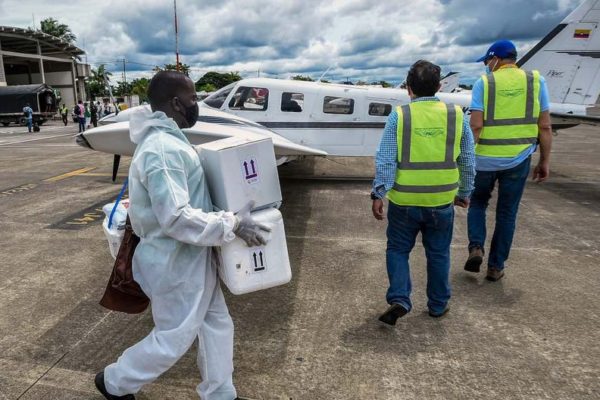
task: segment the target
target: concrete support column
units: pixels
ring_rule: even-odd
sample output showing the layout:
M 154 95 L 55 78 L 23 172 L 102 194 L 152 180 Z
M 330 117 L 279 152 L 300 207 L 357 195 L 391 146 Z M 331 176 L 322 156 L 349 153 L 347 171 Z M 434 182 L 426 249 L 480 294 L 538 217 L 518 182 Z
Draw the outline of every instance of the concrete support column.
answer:
M 45 76 L 45 74 L 43 60 L 41 57 L 42 56 L 41 47 L 39 43 L 39 41 L 36 42 L 37 46 L 37 52 L 40 57 L 39 61 L 39 65 L 40 73 L 42 79 L 42 83 L 46 83 Z
M 2 47 L 1 44 L 1 39 L 0 42 L 0 86 L 7 86 L 7 84 L 4 67 L 3 60 L 3 56 L 1 52 Z

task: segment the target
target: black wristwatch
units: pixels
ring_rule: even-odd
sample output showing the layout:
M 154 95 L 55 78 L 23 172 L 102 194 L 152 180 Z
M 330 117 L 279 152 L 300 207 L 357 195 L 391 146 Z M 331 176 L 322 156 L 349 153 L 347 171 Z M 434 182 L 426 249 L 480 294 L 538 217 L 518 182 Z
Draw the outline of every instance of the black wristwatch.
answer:
M 371 200 L 380 200 L 381 198 L 377 196 L 374 192 L 371 192 L 370 195 Z

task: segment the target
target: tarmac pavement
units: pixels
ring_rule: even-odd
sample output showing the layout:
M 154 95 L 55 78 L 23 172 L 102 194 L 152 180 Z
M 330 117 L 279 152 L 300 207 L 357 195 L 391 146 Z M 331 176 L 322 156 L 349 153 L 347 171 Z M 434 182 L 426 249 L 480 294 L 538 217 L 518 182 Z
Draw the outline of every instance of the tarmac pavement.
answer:
M 583 125 L 562 132 L 555 138 L 550 182 L 542 184 L 529 183 L 521 205 L 517 231 L 505 278 L 495 284 L 462 269 L 466 254 L 466 211 L 457 208 L 451 271 L 453 291 L 450 314 L 437 320 L 426 315 L 424 254 L 419 243 L 411 256 L 414 309 L 392 329 L 381 328 L 375 321 L 386 306 L 385 223 L 373 220 L 369 195 L 374 160 L 346 158 L 306 160 L 281 166 L 284 218 L 294 279 L 287 285 L 242 296 L 226 295 L 236 328 L 234 380 L 240 396 L 262 399 L 600 399 L 600 274 L 597 260 L 600 255 L 600 129 Z M 101 400 L 93 385 L 94 375 L 149 332 L 153 324 L 149 312 L 133 316 L 103 310 L 98 304 L 113 264 L 101 227 L 102 213 L 98 208 L 114 199 L 119 191 L 129 160 L 124 157 L 117 183 L 110 182 L 112 156 L 93 152 L 74 144 L 75 125 L 52 122 L 33 135 L 16 127 L 0 128 L 0 274 L 0 400 L 26 399 Z M 200 381 L 193 347 L 175 367 L 135 396 L 140 399 L 196 399 L 195 387 Z

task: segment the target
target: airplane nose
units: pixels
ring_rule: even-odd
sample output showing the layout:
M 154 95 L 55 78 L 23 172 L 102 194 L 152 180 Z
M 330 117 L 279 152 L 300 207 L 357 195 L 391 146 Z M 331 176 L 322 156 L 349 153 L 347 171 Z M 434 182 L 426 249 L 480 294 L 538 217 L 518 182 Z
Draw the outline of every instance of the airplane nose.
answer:
M 76 143 L 81 146 L 85 148 L 91 149 L 93 150 L 92 146 L 91 146 L 87 140 L 84 135 L 84 133 L 79 133 L 76 137 Z

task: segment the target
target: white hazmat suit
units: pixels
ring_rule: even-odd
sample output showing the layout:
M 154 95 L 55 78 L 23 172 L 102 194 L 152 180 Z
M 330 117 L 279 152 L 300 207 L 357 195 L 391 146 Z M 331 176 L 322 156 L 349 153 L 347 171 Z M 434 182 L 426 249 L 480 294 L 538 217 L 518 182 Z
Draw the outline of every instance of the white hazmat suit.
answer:
M 142 386 L 151 382 L 174 365 L 189 348 L 197 337 L 199 341 L 197 361 L 203 380 L 196 389 L 203 400 L 233 400 L 237 395 L 232 381 L 233 365 L 233 324 L 226 306 L 217 275 L 217 260 L 213 255 L 211 246 L 219 246 L 234 239 L 235 216 L 229 212 L 214 212 L 203 171 L 197 154 L 175 122 L 163 113 L 145 110 L 132 115 L 130 123 L 130 137 L 137 146 L 129 171 L 130 217 L 133 229 L 140 239 L 133 261 L 133 276 L 151 300 L 152 314 L 155 326 L 147 337 L 125 351 L 117 361 L 105 368 L 105 384 L 109 393 L 119 396 L 137 393 Z

